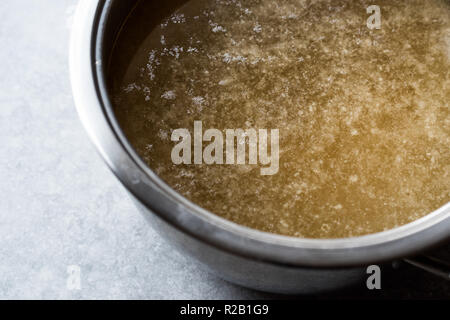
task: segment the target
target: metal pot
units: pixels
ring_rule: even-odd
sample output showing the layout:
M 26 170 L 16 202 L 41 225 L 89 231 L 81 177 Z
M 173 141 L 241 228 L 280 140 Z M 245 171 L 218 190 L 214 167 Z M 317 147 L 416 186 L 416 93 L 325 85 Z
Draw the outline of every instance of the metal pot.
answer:
M 302 239 L 266 233 L 244 227 L 225 220 L 201 208 L 178 194 L 160 179 L 137 155 L 122 132 L 115 118 L 108 95 L 105 76 L 106 62 L 122 25 L 139 0 L 80 0 L 73 28 L 70 57 L 71 78 L 75 100 L 79 115 L 92 140 L 110 168 L 130 193 L 138 208 L 159 233 L 182 251 L 196 258 L 219 276 L 243 286 L 266 291 L 284 293 L 297 293 L 314 292 L 339 288 L 366 277 L 365 267 L 374 264 L 380 264 L 417 254 L 432 246 L 448 241 L 450 237 L 450 203 L 422 218 L 406 225 L 387 231 L 360 237 L 340 239 Z M 180 0 L 164 3 L 166 11 L 168 6 L 180 4 Z M 440 269 L 444 277 L 449 275 Z

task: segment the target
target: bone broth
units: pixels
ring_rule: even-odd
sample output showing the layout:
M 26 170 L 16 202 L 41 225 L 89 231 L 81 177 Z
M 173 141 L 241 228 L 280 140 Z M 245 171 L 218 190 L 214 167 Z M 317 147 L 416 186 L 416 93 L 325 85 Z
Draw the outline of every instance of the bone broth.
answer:
M 242 225 L 272 233 L 309 238 L 338 238 L 364 235 L 397 227 L 420 218 L 449 202 L 450 138 L 449 102 L 450 98 L 450 0 L 379 0 L 374 7 L 372 1 L 340 0 L 245 0 L 193 0 L 177 2 L 174 8 L 158 6 L 159 1 L 141 1 L 128 20 L 117 41 L 109 67 L 110 89 L 117 118 L 125 134 L 139 155 L 162 179 L 186 198 L 217 215 Z

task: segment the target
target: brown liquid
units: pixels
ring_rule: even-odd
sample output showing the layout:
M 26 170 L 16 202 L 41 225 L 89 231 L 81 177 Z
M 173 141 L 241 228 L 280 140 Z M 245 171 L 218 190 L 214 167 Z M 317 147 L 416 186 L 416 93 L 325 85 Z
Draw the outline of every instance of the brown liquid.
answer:
M 240 224 L 272 233 L 311 238 L 336 238 L 363 235 L 393 228 L 420 218 L 449 202 L 450 140 L 449 102 L 450 98 L 450 2 L 446 0 L 415 1 L 380 0 L 375 3 L 381 7 L 381 30 L 371 30 L 366 26 L 368 1 L 285 0 L 223 1 L 191 0 L 150 31 L 145 29 L 146 37 L 136 45 L 135 31 L 141 26 L 149 26 L 145 0 L 129 27 L 125 27 L 112 61 L 111 78 L 116 114 L 123 129 L 135 149 L 154 171 L 176 190 L 192 201 L 218 215 Z M 202 120 L 204 128 L 263 128 L 280 130 L 280 169 L 275 176 L 261 176 L 259 165 L 173 165 L 170 153 L 175 143 L 170 140 L 172 130 L 179 128 L 192 129 L 195 120 Z

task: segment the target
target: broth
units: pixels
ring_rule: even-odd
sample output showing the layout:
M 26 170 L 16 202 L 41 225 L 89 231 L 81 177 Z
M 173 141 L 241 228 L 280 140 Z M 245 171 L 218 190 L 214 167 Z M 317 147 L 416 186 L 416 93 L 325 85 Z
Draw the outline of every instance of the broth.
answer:
M 367 25 L 369 1 L 286 0 L 282 1 L 192 0 L 181 5 L 161 22 L 149 18 L 156 11 L 151 1 L 141 1 L 119 38 L 110 66 L 111 93 L 117 118 L 128 139 L 145 162 L 174 189 L 198 205 L 224 218 L 242 225 L 268 232 L 307 238 L 338 238 L 364 235 L 393 228 L 420 218 L 449 202 L 450 136 L 449 102 L 450 98 L 450 0 L 378 0 L 381 11 L 381 29 L 370 29 Z M 260 175 L 260 165 L 175 165 L 171 159 L 172 148 L 171 133 L 178 128 L 193 129 L 194 121 L 202 121 L 204 128 L 256 128 L 279 129 L 279 170 L 275 175 Z

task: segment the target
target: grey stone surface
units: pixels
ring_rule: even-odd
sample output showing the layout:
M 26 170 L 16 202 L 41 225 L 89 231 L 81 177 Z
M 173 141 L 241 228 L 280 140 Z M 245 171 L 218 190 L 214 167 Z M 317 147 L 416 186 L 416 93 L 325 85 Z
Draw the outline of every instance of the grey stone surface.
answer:
M 0 299 L 209 299 L 268 298 L 276 296 L 259 293 L 234 286 L 202 271 L 197 263 L 173 250 L 145 223 L 118 182 L 100 159 L 83 130 L 76 114 L 72 99 L 68 73 L 68 47 L 70 22 L 77 0 L 1 0 L 0 5 L 0 265 Z M 402 286 L 414 286 L 407 291 L 422 294 L 420 283 L 434 283 L 433 292 L 437 291 L 438 297 L 448 296 L 448 288 L 445 284 L 418 271 L 412 271 L 416 276 L 394 285 L 395 289 L 379 296 L 393 294 L 401 297 Z M 81 290 L 69 290 L 67 267 L 76 264 L 81 270 Z M 360 288 L 345 293 L 356 296 L 371 295 Z M 425 297 L 431 297 L 428 290 Z

